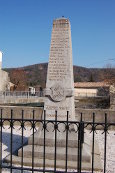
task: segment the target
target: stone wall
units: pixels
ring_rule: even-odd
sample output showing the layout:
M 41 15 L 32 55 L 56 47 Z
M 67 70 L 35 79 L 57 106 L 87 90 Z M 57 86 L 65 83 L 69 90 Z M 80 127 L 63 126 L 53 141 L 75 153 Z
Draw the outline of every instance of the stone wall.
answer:
M 107 115 L 107 122 L 110 123 L 115 123 L 115 111 L 110 109 L 82 109 L 78 108 L 77 110 L 76 108 L 76 119 L 79 120 L 80 120 L 81 114 L 82 112 L 83 120 L 84 121 L 92 122 L 93 120 L 93 113 L 95 113 L 95 122 L 105 122 L 105 112 Z M 99 128 L 103 128 L 102 126 Z M 110 128 L 113 129 L 113 127 Z
M 108 109 L 110 106 L 110 98 L 107 96 L 103 97 L 75 97 L 75 106 L 76 108 L 91 109 Z
M 33 117 L 33 110 L 35 110 L 35 119 L 41 119 L 42 114 L 43 110 L 43 108 L 38 107 L 34 107 L 20 106 L 0 106 L 0 112 L 2 109 L 2 117 L 5 118 L 10 118 L 11 116 L 11 110 L 13 110 L 13 118 L 19 118 L 17 119 L 22 118 L 22 109 L 24 112 L 24 118 L 27 119 L 32 119 Z
M 1 105 L 8 104 L 6 105 L 11 104 L 15 104 L 13 105 L 18 104 L 28 104 L 31 103 L 29 104 L 34 103 L 40 103 L 44 102 L 44 97 L 26 97 L 28 98 L 22 97 L 17 97 L 13 96 L 15 97 L 10 96 L 12 97 L 8 96 L 4 96 L 0 97 L 0 103 Z
M 4 91 L 8 90 L 9 84 L 9 78 L 8 73 L 2 70 L 0 70 L 0 91 Z
M 35 118 L 40 119 L 41 119 L 41 118 L 43 111 L 43 107 L 35 107 L 19 106 L 0 106 L 0 110 L 2 109 L 4 119 L 5 118 L 10 118 L 11 116 L 11 108 L 13 111 L 13 118 L 21 118 L 22 114 L 22 110 L 24 110 L 24 118 L 32 119 L 33 115 L 33 110 L 35 110 Z M 95 121 L 98 122 L 104 122 L 105 120 L 105 113 L 107 113 L 107 116 L 108 122 L 115 123 L 115 111 L 108 109 L 84 109 L 76 108 L 75 111 L 76 115 L 76 119 L 79 120 L 80 120 L 80 116 L 82 112 L 83 118 L 83 120 L 86 121 L 92 121 L 93 119 L 93 113 L 95 113 L 95 118 L 96 116 Z
M 110 109 L 115 110 L 115 86 L 113 85 L 111 85 L 110 90 Z

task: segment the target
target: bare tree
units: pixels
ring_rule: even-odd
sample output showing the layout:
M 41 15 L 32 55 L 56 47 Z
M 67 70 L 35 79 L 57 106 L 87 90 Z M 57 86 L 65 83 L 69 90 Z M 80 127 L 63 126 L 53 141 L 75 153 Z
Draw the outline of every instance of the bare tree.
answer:
M 10 78 L 11 82 L 13 82 L 15 84 L 16 88 L 15 89 L 19 91 L 21 90 L 25 90 L 27 87 L 27 77 L 26 72 L 22 69 L 15 69 L 11 71 L 10 74 Z
M 115 70 L 114 66 L 113 68 L 111 64 L 107 64 L 105 68 L 104 66 L 104 69 L 101 75 L 101 80 L 102 80 L 111 85 L 115 85 Z

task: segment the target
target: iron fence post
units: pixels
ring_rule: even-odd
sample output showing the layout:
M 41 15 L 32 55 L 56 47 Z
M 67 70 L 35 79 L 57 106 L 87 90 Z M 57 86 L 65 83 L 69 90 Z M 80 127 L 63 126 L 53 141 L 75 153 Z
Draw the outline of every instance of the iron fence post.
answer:
M 23 152 L 23 139 L 24 131 L 23 133 L 24 129 L 24 121 L 23 123 L 24 117 L 24 110 L 22 110 L 22 115 L 21 128 L 21 139 L 22 151 L 21 164 L 21 168 L 22 168 L 21 172 L 23 173 L 23 155 L 24 157 Z
M 82 165 L 82 146 L 84 142 L 84 121 L 82 119 L 82 112 L 81 114 L 81 119 L 79 123 L 78 132 L 78 173 L 81 173 Z
M 55 111 L 55 122 L 54 126 L 55 134 L 55 148 L 54 161 L 54 172 L 56 172 L 56 167 L 57 159 L 56 161 L 57 157 L 57 127 L 58 129 L 57 122 L 57 111 Z
M 107 142 L 107 129 L 108 131 L 107 124 L 107 114 L 105 112 L 105 123 L 104 132 L 105 136 L 104 139 L 105 137 L 104 141 L 105 139 L 104 144 L 104 173 L 106 173 L 106 156 Z
M 67 111 L 67 118 L 66 122 L 67 120 L 66 127 L 66 161 L 65 168 L 65 172 L 67 172 L 67 169 L 68 165 L 67 167 L 68 163 L 68 136 L 69 126 L 68 122 L 69 116 L 69 111 Z
M 33 110 L 33 116 L 32 129 L 32 136 L 33 134 L 32 143 L 32 173 L 34 172 L 34 137 L 35 123 L 34 121 L 35 117 L 35 110 Z
M 10 126 L 11 130 L 10 134 L 11 132 L 10 137 L 10 161 L 11 161 L 10 165 L 11 167 L 10 172 L 12 173 L 12 157 L 13 151 L 12 153 L 13 147 L 12 149 L 13 143 L 13 110 L 11 108 L 11 117 Z
M 46 145 L 45 147 L 46 143 L 46 110 L 44 110 L 44 114 L 43 125 L 44 135 L 44 139 L 43 152 L 43 173 L 45 173 L 45 161 L 46 149 Z
M 92 147 L 92 173 L 94 172 L 94 146 L 95 142 L 94 144 L 95 134 L 94 136 L 95 132 L 95 113 L 93 113 L 93 123 L 92 128 L 93 134 Z

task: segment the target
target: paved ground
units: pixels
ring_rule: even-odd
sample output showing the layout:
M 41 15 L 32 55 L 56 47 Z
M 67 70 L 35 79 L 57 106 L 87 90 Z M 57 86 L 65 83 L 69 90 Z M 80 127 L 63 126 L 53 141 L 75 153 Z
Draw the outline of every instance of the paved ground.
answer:
M 114 136 L 115 131 L 110 131 L 108 135 L 107 136 L 107 169 L 106 173 L 115 173 L 115 134 Z M 9 130 L 7 126 L 6 126 L 4 130 L 3 128 L 3 141 L 2 150 L 3 148 L 2 157 L 5 158 L 10 152 L 10 128 Z M 102 134 L 102 131 L 98 131 L 96 135 L 95 133 L 95 136 L 99 144 L 100 149 L 101 153 L 101 158 L 102 164 L 103 166 L 104 150 L 104 134 Z M 19 131 L 19 128 L 17 128 L 13 130 L 14 133 L 13 138 L 14 144 L 13 146 L 14 150 L 15 150 L 21 146 L 21 131 Z M 31 135 L 32 132 L 28 126 L 27 128 L 24 132 L 24 142 L 27 142 L 27 137 Z M 1 172 L 5 173 L 9 173 L 11 171 L 4 170 Z M 17 171 L 13 171 L 13 173 L 20 173 L 20 171 L 19 171 L 15 170 Z M 75 170 L 72 170 L 72 172 L 75 172 Z M 28 171 L 25 171 L 25 173 L 28 173 Z M 91 136 L 90 132 L 89 135 L 90 136 Z M 97 173 L 96 171 L 95 173 Z
M 115 173 L 115 131 L 110 131 L 108 135 L 107 136 L 107 173 Z M 102 164 L 103 164 L 103 160 L 104 156 L 103 158 L 104 152 L 104 135 L 99 134 L 97 137 L 98 141 L 99 141 L 99 145 L 101 153 Z
M 115 134 L 114 136 L 115 132 L 115 131 L 110 131 L 108 135 L 107 136 L 107 163 L 106 167 L 107 165 L 106 173 L 115 173 Z M 101 133 L 103 132 L 97 132 L 97 134 L 95 135 L 99 144 L 101 155 L 102 165 L 104 165 L 104 134 Z

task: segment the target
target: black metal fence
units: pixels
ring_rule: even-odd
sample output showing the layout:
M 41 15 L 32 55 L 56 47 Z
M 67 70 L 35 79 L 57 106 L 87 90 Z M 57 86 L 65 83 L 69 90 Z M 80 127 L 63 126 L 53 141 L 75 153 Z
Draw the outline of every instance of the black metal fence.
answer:
M 24 112 L 22 109 L 22 117 L 16 119 L 14 114 L 13 116 L 13 110 L 11 110 L 11 114 L 10 118 L 5 118 L 4 119 L 3 114 L 1 109 L 0 126 L 0 172 L 4 172 L 5 169 L 10 171 L 11 173 L 15 170 L 17 170 L 21 172 L 27 171 L 28 172 L 51 172 L 58 173 L 81 172 L 95 172 L 95 140 L 98 130 L 101 129 L 100 131 L 101 135 L 104 135 L 104 139 L 103 143 L 104 149 L 103 154 L 102 169 L 104 173 L 108 172 L 107 171 L 107 137 L 109 134 L 110 129 L 115 127 L 115 123 L 109 123 L 107 119 L 107 115 L 105 112 L 105 121 L 103 122 L 95 122 L 95 113 L 93 113 L 91 122 L 83 121 L 82 114 L 81 112 L 81 114 L 80 121 L 70 121 L 69 118 L 69 112 L 67 112 L 67 119 L 65 120 L 58 120 L 58 113 L 56 110 L 55 114 L 55 118 L 56 119 L 52 120 L 47 119 L 45 110 L 44 115 L 42 119 L 35 119 L 35 112 L 33 109 L 33 118 L 31 119 L 24 118 Z M 82 165 L 82 152 L 84 140 L 86 132 L 87 129 L 91 129 L 87 132 L 92 136 L 91 155 L 91 166 L 89 171 L 84 170 L 83 166 Z M 74 132 L 76 135 L 76 139 L 73 140 L 77 141 L 76 153 L 77 159 L 76 164 L 74 168 L 69 168 L 69 155 L 68 151 L 69 145 L 69 138 L 70 132 L 71 134 L 73 130 L 72 128 L 74 124 L 74 128 L 75 126 Z M 54 137 L 53 145 L 54 151 L 53 166 L 48 166 L 46 163 L 46 159 L 47 134 L 50 133 L 49 126 L 50 124 L 53 129 Z M 36 145 L 35 136 L 35 132 L 38 131 L 39 127 L 41 127 L 41 130 L 43 134 L 43 140 L 41 145 L 43 148 L 42 163 L 40 166 L 38 162 L 36 165 L 35 157 L 36 151 L 35 149 Z M 65 153 L 64 166 L 63 168 L 59 168 L 57 160 L 58 158 L 58 149 L 57 151 L 58 143 L 58 133 L 65 133 Z M 25 142 L 25 136 L 24 134 L 27 129 L 27 127 L 30 128 L 31 133 L 32 135 L 31 140 L 32 138 L 31 148 L 32 146 L 31 152 L 32 150 L 31 157 L 31 165 L 25 164 L 24 148 Z M 14 155 L 16 155 L 16 152 L 13 147 L 16 145 L 14 137 L 15 133 L 15 129 L 17 129 L 20 134 L 20 139 L 19 137 L 21 152 L 20 162 L 16 162 Z M 7 157 L 3 157 L 4 151 L 3 144 L 4 146 L 4 136 L 5 128 L 7 125 L 7 130 L 9 130 L 9 141 L 8 139 L 9 145 L 9 152 Z M 63 125 L 64 129 L 59 130 L 61 129 L 59 128 Z M 16 156 L 17 158 L 18 160 L 18 156 Z M 6 158 L 9 158 L 9 162 L 8 159 Z M 6 162 L 7 159 L 7 164 Z

